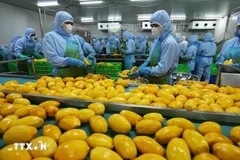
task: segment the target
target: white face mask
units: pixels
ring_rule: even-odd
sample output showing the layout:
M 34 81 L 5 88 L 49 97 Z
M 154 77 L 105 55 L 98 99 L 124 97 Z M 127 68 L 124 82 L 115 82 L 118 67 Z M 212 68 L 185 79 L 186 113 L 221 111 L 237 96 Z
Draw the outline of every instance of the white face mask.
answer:
M 152 27 L 152 31 L 151 29 L 152 33 L 152 34 L 154 37 L 158 37 L 162 32 L 162 27 L 160 26 L 156 27 Z
M 73 29 L 73 26 L 70 24 L 63 24 L 63 30 L 68 33 L 71 33 Z

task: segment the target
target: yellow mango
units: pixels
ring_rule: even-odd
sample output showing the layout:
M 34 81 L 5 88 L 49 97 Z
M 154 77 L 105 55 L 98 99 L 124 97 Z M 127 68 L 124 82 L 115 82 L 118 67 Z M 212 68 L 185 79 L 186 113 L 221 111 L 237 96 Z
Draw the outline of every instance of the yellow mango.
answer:
M 212 146 L 216 143 L 222 142 L 224 143 L 228 143 L 232 144 L 232 142 L 229 138 L 225 136 L 220 133 L 214 132 L 209 132 L 211 133 L 207 133 L 204 137 L 204 138 L 208 143 L 211 147 Z
M 150 101 L 147 99 L 141 99 L 139 102 L 138 100 L 136 104 L 139 105 L 143 105 L 147 106 L 150 105 Z
M 169 108 L 173 108 L 182 109 L 183 107 L 183 102 L 181 101 L 172 101 L 168 106 Z
M 0 102 L 1 104 L 9 102 L 8 101 L 8 100 L 3 98 L 0 98 Z
M 135 144 L 131 138 L 125 135 L 121 134 L 117 135 L 116 135 L 113 140 L 113 143 L 115 147 L 115 149 L 120 156 L 125 159 L 134 159 L 137 155 L 137 149 L 135 145 Z
M 193 160 L 219 160 L 215 155 L 208 153 L 203 153 L 199 154 L 195 156 L 194 156 Z
M 95 99 L 96 98 L 101 97 L 105 97 L 105 93 L 101 90 L 92 90 L 88 92 L 87 96 L 89 96 Z
M 65 108 L 60 110 L 56 113 L 55 117 L 56 121 L 59 121 L 64 117 L 68 115 L 71 115 L 76 116 L 76 114 L 78 111 L 78 109 L 74 108 Z
M 44 120 L 45 120 L 47 116 L 46 113 L 46 112 L 43 108 L 39 107 L 35 107 L 33 108 L 29 111 L 29 115 L 32 116 L 37 116 L 43 119 Z
M 236 102 L 235 101 L 234 106 L 240 107 L 240 102 Z
M 0 115 L 0 123 L 3 118 L 2 115 Z
M 85 131 L 81 129 L 71 129 L 73 130 L 69 130 L 63 133 L 60 137 L 58 143 L 60 144 L 67 141 L 76 140 L 87 140 L 87 135 Z
M 205 89 L 209 89 L 215 91 L 216 91 L 220 88 L 216 85 L 212 84 L 207 84 L 205 87 Z
M 144 92 L 146 94 L 156 94 L 157 93 L 159 89 L 155 87 L 151 87 L 147 88 Z
M 4 133 L 3 138 L 6 144 L 19 143 L 24 143 L 28 142 L 37 136 L 37 129 L 35 127 L 24 125 L 17 125 L 19 126 L 15 126 L 11 128 Z
M 118 154 L 110 149 L 104 147 L 100 147 L 98 146 L 91 150 L 90 155 L 90 160 L 123 160 Z
M 12 103 L 15 99 L 20 98 L 22 98 L 22 95 L 18 93 L 11 93 L 7 95 L 6 98 L 9 103 Z
M 240 108 L 238 107 L 230 107 L 226 109 L 225 112 L 228 113 L 236 114 L 240 114 Z
M 59 110 L 60 109 L 55 106 L 48 106 L 44 108 L 48 117 L 55 117 L 56 114 Z
M 8 145 L 1 149 L 0 152 L 0 159 L 3 160 L 31 160 L 32 158 L 30 154 L 24 147 L 23 151 L 19 145 L 16 151 L 14 144 L 13 146 L 13 143 L 12 145 Z
M 0 133 L 5 133 L 3 132 L 7 131 L 8 127 L 11 122 L 11 121 L 16 120 L 19 118 L 15 115 L 10 115 L 4 118 L 0 121 Z
M 202 104 L 198 106 L 198 110 L 201 111 L 212 111 L 210 106 L 209 106 L 206 104 Z
M 184 109 L 191 111 L 192 110 L 197 110 L 198 109 L 197 106 L 198 102 L 197 101 L 192 99 L 188 99 L 184 104 Z
M 137 134 L 144 134 L 148 135 L 155 134 L 160 128 L 161 130 L 162 124 L 158 121 L 150 119 L 144 119 L 146 120 L 142 120 L 136 124 L 135 131 L 136 129 Z
M 144 115 L 143 118 L 144 120 L 149 119 L 155 120 L 160 122 L 161 124 L 163 122 L 165 118 L 163 118 L 163 117 L 160 113 L 156 113 L 152 112 L 154 113 L 149 113 Z
M 61 131 L 58 126 L 52 125 L 53 124 L 48 124 L 43 127 L 43 131 L 42 135 L 45 136 L 53 138 L 55 141 L 59 141 L 58 140 L 60 137 L 62 133 L 61 132 Z
M 12 104 L 14 105 L 10 105 L 2 108 L 1 111 L 1 115 L 5 117 L 9 115 L 11 115 L 15 113 L 15 111 L 16 111 L 21 108 L 25 106 L 22 104 Z
M 174 101 L 175 99 L 174 95 L 170 93 L 162 91 L 158 91 L 157 94 L 158 97 L 162 97 L 167 99 L 171 101 Z
M 126 133 L 130 131 L 131 129 L 131 125 L 130 123 L 126 118 L 119 114 L 114 114 L 110 116 L 108 120 L 108 123 L 112 130 L 113 130 L 118 133 Z
M 101 101 L 105 101 L 105 102 L 109 100 L 105 97 L 97 97 L 99 98 L 95 98 L 94 100 Z M 88 107 L 88 109 L 89 109 L 89 108 Z M 95 114 L 96 114 L 96 113 L 95 112 Z
M 224 110 L 228 108 L 233 106 L 234 104 L 234 102 L 232 98 L 230 97 L 221 97 L 223 98 L 219 98 L 216 102 L 216 104 L 219 104 Z
M 158 102 L 165 103 L 163 104 L 169 105 L 171 101 L 169 99 L 161 97 L 156 97 L 158 98 L 154 98 L 153 100 L 154 102 Z
M 164 150 L 162 146 L 157 142 L 153 139 L 149 137 L 145 136 L 136 136 L 133 140 L 139 152 L 143 153 L 141 154 L 148 153 L 153 153 L 158 154 L 164 156 Z
M 4 98 L 5 96 L 6 95 L 2 92 L 0 92 L 0 98 Z
M 128 102 L 127 101 L 125 98 L 121 97 L 114 97 L 110 99 L 109 98 L 109 102 L 120 103 L 124 104 Z
M 13 104 L 17 104 L 30 105 L 31 103 L 28 99 L 24 98 L 16 98 L 15 100 L 14 98 Z
M 202 134 L 203 135 L 204 135 L 211 132 L 216 132 L 221 134 L 222 132 L 221 127 L 218 123 L 209 121 L 205 122 L 204 122 L 200 124 L 198 128 L 198 132 Z
M 183 129 L 193 129 L 195 130 L 196 128 L 194 124 L 190 121 L 184 118 L 172 118 L 168 120 L 166 124 L 166 126 L 177 126 Z
M 87 142 L 90 147 L 91 148 L 95 148 L 93 147 L 100 146 L 105 147 L 111 149 L 113 148 L 113 143 L 112 138 L 104 134 L 98 133 L 93 133 L 92 135 L 88 137 Z
M 87 156 L 90 149 L 90 148 L 85 141 L 81 140 L 72 140 L 70 141 L 69 141 L 62 143 L 58 146 L 54 155 L 54 160 L 82 160 L 86 159 Z
M 14 114 L 18 116 L 20 118 L 24 117 L 29 116 L 29 112 L 35 107 L 33 106 L 27 106 L 20 108 L 17 110 L 16 110 Z
M 159 102 L 155 102 L 150 104 L 152 106 L 163 108 L 167 108 L 167 105 L 163 103 Z
M 9 128 L 19 125 L 25 125 L 32 126 L 38 128 L 42 126 L 44 122 L 44 120 L 43 119 L 36 116 L 29 116 L 19 119 L 10 121 L 12 122 L 10 123 L 8 128 Z
M 224 112 L 223 108 L 219 105 L 215 103 L 211 103 L 213 104 L 210 104 L 210 107 L 213 112 Z
M 35 150 L 36 149 L 30 150 L 31 155 L 35 158 L 38 157 L 47 157 L 51 158 L 54 154 L 57 148 L 57 144 L 55 140 L 49 137 L 43 136 L 41 136 L 31 140 L 30 143 L 34 144 L 39 147 L 41 147 L 41 144 L 45 144 L 46 146 L 45 150 L 40 148 Z
M 221 87 L 216 91 L 219 93 L 229 94 L 228 91 L 229 90 L 225 87 Z
M 131 124 L 133 126 L 135 126 L 138 122 L 142 120 L 142 117 L 136 113 L 132 111 L 127 110 L 123 110 L 120 112 L 120 116 L 121 115 L 127 119 Z
M 80 120 L 75 116 L 68 115 L 64 117 L 60 120 L 59 125 L 60 128 L 66 130 L 74 129 L 80 126 L 81 124 Z
M 105 108 L 104 104 L 100 103 L 92 103 L 88 105 L 88 109 L 90 109 L 94 111 L 96 115 L 100 115 L 104 114 L 105 110 Z
M 168 127 L 164 127 L 159 130 L 156 134 L 155 136 L 155 140 L 161 144 L 167 144 L 169 143 L 171 139 L 180 137 L 183 131 L 183 129 L 176 126 L 166 126 Z
M 137 96 L 133 97 L 130 97 L 127 101 L 128 104 L 135 104 L 142 99 L 139 98 L 141 97 L 135 97 Z
M 203 99 L 207 104 L 211 105 L 209 104 L 215 103 L 215 101 L 211 96 L 207 95 L 203 95 L 202 97 L 202 101 Z
M 233 127 L 230 131 L 230 139 L 235 143 L 236 143 L 240 142 L 240 126 L 235 126 L 237 127 Z
M 90 121 L 90 126 L 92 130 L 96 133 L 106 133 L 108 129 L 108 125 L 107 122 L 102 116 L 99 115 L 91 117 L 89 123 Z
M 119 80 L 115 82 L 116 85 L 120 85 L 124 87 L 125 88 L 129 86 L 129 85 L 128 81 L 124 80 Z
M 39 104 L 39 107 L 43 107 L 44 108 L 48 106 L 54 106 L 59 107 L 60 105 L 61 104 L 57 101 L 53 100 L 49 100 L 44 102 L 43 102 Z
M 213 149 L 213 154 L 217 156 L 220 160 L 239 160 L 240 154 L 240 148 L 231 144 L 227 143 L 216 143 L 216 145 L 215 143 L 213 147 L 212 151 Z
M 184 139 L 178 138 L 173 138 L 168 144 L 166 152 L 166 156 L 167 160 L 175 160 L 179 159 L 184 160 L 191 160 L 191 156 L 190 151 L 187 144 Z
M 33 160 L 53 160 L 51 158 L 43 157 L 39 157 L 32 159 Z
M 78 113 L 75 113 L 77 118 L 79 118 L 81 122 L 81 123 L 85 123 L 89 122 L 90 118 L 94 116 L 95 116 L 95 112 L 90 109 L 81 109 L 76 112 Z
M 151 153 L 147 153 L 143 154 L 133 160 L 167 160 L 162 156 L 157 154 Z
M 208 152 L 209 152 L 210 149 L 209 148 L 208 142 L 206 141 L 202 135 L 195 130 L 186 129 L 183 133 L 183 136 L 182 136 L 184 140 L 185 140 L 189 147 L 192 154 L 196 155 L 201 153 Z

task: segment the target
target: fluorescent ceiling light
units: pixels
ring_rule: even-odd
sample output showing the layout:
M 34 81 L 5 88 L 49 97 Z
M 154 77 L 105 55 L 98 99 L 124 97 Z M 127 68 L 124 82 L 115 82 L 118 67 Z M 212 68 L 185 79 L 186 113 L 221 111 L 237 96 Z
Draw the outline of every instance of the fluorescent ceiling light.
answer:
M 207 15 L 206 14 L 205 19 L 222 19 L 223 18 L 222 15 Z
M 82 5 L 89 4 L 99 4 L 103 2 L 104 1 L 83 1 L 79 3 Z
M 82 17 L 81 20 L 81 22 L 94 22 L 94 21 L 93 17 Z
M 169 19 L 174 20 L 186 20 L 186 16 L 184 15 L 174 15 L 169 17 L 171 18 Z
M 138 21 L 150 20 L 150 19 L 152 15 L 153 14 L 139 14 L 138 17 Z
M 36 4 L 40 7 L 49 6 L 54 6 L 59 5 L 57 1 L 47 1 L 49 2 L 45 1 L 47 2 L 39 2 Z
M 120 16 L 109 16 L 108 19 L 108 21 L 121 21 L 122 19 L 122 17 Z

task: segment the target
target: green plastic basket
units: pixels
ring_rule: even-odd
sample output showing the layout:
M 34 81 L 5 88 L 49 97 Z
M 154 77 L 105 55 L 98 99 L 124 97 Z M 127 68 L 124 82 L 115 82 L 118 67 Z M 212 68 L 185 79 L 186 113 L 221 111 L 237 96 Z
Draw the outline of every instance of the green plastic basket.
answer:
M 178 66 L 175 72 L 181 72 L 190 73 L 189 66 L 185 64 L 178 64 Z
M 52 66 L 52 65 L 47 62 L 42 62 L 36 61 L 34 62 L 36 73 L 37 75 L 44 74 L 52 74 L 52 69 L 53 71 Z
M 9 72 L 17 72 L 17 62 L 9 62 L 8 65 Z
M 122 71 L 122 63 L 120 62 L 106 62 L 102 64 L 97 63 L 99 64 L 96 64 L 95 69 L 95 73 L 97 74 L 101 74 L 108 75 L 112 77 L 116 77 L 118 76 L 118 72 Z
M 211 71 L 211 75 L 217 75 L 217 71 L 218 71 L 216 64 L 212 64 Z
M 28 66 L 28 75 L 32 76 L 33 74 L 33 69 L 31 64 L 26 65 Z

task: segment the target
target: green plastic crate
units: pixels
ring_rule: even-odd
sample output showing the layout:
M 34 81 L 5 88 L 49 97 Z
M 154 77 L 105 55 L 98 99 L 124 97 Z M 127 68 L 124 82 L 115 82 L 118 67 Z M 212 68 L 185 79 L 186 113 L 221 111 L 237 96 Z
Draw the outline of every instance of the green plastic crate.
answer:
M 53 71 L 52 66 L 52 65 L 47 62 L 42 62 L 36 61 L 34 62 L 36 73 L 37 75 L 44 74 L 52 74 L 52 69 Z
M 190 73 L 189 66 L 185 64 L 178 64 L 178 66 L 175 72 L 181 72 Z
M 216 64 L 212 64 L 211 71 L 211 75 L 217 75 L 217 71 L 218 71 Z
M 97 63 L 95 67 L 95 73 L 97 74 L 101 74 L 108 75 L 112 77 L 116 77 L 118 76 L 118 72 L 122 71 L 122 63 L 120 62 L 108 62 L 101 64 Z
M 33 69 L 31 64 L 26 65 L 28 66 L 28 75 L 32 76 L 33 74 Z
M 8 65 L 9 72 L 17 72 L 17 62 L 9 62 Z

